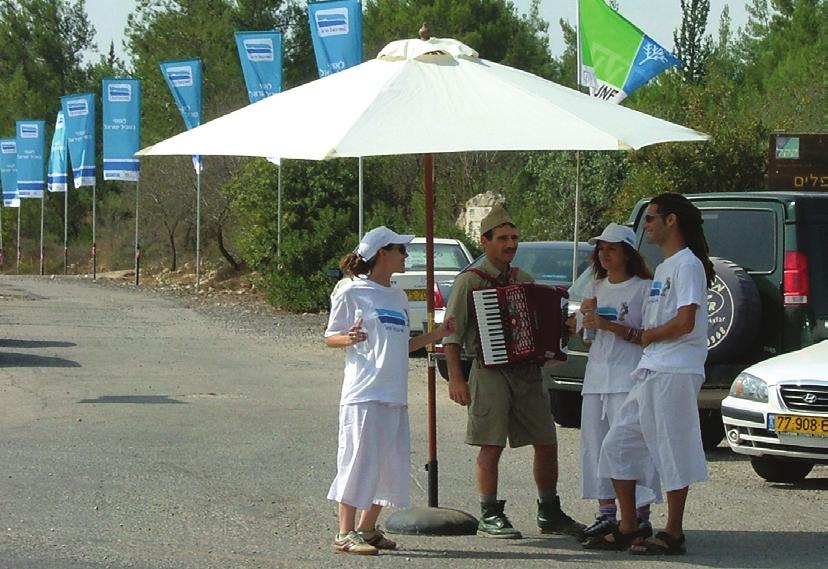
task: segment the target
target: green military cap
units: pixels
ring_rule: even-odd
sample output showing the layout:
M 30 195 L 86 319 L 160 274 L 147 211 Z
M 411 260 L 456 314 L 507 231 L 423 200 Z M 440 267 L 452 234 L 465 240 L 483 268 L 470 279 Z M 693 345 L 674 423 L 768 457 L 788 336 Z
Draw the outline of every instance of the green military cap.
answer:
M 510 215 L 501 204 L 495 204 L 487 215 L 481 220 L 480 231 L 481 235 L 503 224 L 515 225 Z

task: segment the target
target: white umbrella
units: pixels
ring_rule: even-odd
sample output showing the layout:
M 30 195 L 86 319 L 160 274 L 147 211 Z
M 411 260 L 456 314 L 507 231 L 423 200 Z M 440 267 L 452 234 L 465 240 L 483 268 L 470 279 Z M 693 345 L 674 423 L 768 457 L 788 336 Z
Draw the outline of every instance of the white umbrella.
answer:
M 704 141 L 707 135 L 627 108 L 595 99 L 529 73 L 479 58 L 477 52 L 454 39 L 399 40 L 386 46 L 375 59 L 346 70 L 272 96 L 146 148 L 138 155 L 231 155 L 320 160 L 333 158 L 410 154 L 425 154 L 425 200 L 428 205 L 433 201 L 433 153 L 512 150 L 631 150 L 666 141 Z M 429 440 L 429 506 L 437 506 L 436 415 L 434 366 L 429 366 L 428 388 Z M 427 264 L 427 289 L 433 290 L 432 208 L 426 207 Z M 433 322 L 433 298 L 428 297 L 429 323 Z M 415 532 L 429 533 L 421 527 Z
M 318 160 L 341 157 L 499 150 L 631 150 L 666 141 L 703 141 L 707 135 L 621 106 L 601 101 L 529 73 L 478 58 L 476 51 L 452 39 L 411 40 L 392 42 L 374 59 L 346 70 L 272 96 L 139 151 L 139 155 L 236 155 Z

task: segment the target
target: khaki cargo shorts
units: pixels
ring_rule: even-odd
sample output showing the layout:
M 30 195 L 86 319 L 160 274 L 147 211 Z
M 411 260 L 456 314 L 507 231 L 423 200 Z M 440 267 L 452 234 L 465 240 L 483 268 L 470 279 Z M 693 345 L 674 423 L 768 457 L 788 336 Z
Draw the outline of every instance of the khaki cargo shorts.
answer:
M 553 444 L 557 442 L 555 425 L 550 409 L 549 395 L 542 382 L 539 368 L 535 366 L 525 366 L 505 368 L 484 368 L 475 359 L 469 378 L 471 402 L 468 409 L 466 443 L 475 446 L 493 446 L 506 447 L 507 440 L 511 447 Z

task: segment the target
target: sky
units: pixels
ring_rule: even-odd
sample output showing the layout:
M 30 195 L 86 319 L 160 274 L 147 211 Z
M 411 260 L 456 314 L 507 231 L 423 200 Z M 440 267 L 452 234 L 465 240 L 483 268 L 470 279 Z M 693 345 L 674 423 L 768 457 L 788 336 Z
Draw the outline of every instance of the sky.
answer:
M 673 50 L 673 31 L 681 24 L 680 0 L 618 0 L 619 10 L 621 14 L 666 48 Z M 127 17 L 135 8 L 135 0 L 86 0 L 86 7 L 91 21 L 96 30 L 96 41 L 99 53 L 107 53 L 111 41 L 115 42 L 116 55 L 125 60 L 122 44 Z M 563 36 L 558 22 L 562 17 L 574 25 L 576 0 L 541 0 L 541 15 L 549 24 L 550 49 L 553 56 L 559 56 L 564 50 Z M 729 4 L 733 30 L 744 26 L 747 20 L 745 8 L 746 0 L 710 0 L 710 13 L 708 19 L 708 32 L 715 37 L 718 29 L 720 16 L 724 6 Z M 531 3 L 531 0 L 512 0 L 519 12 L 526 13 Z M 87 53 L 86 57 L 88 61 L 97 61 L 98 55 Z

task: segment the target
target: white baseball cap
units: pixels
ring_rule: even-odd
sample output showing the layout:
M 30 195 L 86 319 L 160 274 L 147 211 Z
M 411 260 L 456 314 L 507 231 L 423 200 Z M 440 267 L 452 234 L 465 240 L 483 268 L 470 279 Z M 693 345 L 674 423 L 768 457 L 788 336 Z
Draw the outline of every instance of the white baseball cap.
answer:
M 369 231 L 365 234 L 357 247 L 355 251 L 363 260 L 368 261 L 374 258 L 380 249 L 392 244 L 401 245 L 407 244 L 414 239 L 415 235 L 404 235 L 398 234 L 384 226 L 380 226 Z
M 634 231 L 629 227 L 615 223 L 609 223 L 600 236 L 591 238 L 587 241 L 591 245 L 596 245 L 598 241 L 617 243 L 621 242 L 626 243 L 635 249 L 635 241 L 636 237 Z

